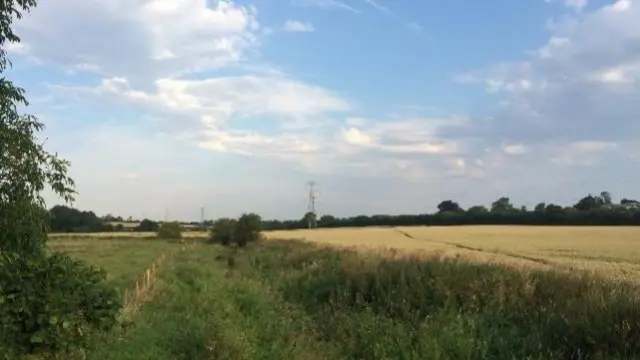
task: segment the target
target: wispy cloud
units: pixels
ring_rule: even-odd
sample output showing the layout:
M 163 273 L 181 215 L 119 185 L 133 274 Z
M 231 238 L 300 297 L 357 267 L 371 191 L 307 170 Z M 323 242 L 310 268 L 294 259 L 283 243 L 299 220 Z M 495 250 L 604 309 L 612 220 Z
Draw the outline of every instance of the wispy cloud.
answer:
M 423 27 L 417 23 L 415 22 L 410 22 L 406 25 L 409 30 L 410 30 L 417 33 L 422 33 L 423 31 Z
M 339 9 L 349 11 L 355 13 L 360 13 L 360 10 L 357 9 L 341 1 L 337 0 L 292 0 L 291 4 L 295 6 L 310 6 L 328 9 Z
M 391 14 L 392 12 L 389 8 L 381 4 L 375 0 L 362 0 L 366 3 L 373 7 L 379 11 Z
M 315 29 L 313 25 L 309 22 L 304 22 L 293 20 L 287 20 L 282 27 L 283 31 L 290 32 L 311 32 L 315 31 Z

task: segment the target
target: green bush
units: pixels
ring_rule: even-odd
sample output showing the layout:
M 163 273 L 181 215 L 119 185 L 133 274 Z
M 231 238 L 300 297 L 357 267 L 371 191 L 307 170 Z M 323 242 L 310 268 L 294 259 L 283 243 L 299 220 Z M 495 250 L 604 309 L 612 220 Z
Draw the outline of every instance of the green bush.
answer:
M 260 237 L 260 233 L 262 221 L 259 215 L 252 213 L 245 213 L 237 220 L 234 232 L 234 239 L 236 244 L 240 247 L 244 247 L 248 243 L 258 241 Z
M 237 221 L 235 219 L 227 218 L 220 218 L 214 222 L 211 231 L 209 239 L 209 243 L 216 243 L 221 245 L 226 246 L 230 245 L 233 241 L 234 237 L 234 230 L 236 226 Z
M 237 219 L 226 218 L 222 218 L 215 221 L 211 230 L 209 241 L 211 243 L 215 243 L 227 246 L 234 244 L 240 247 L 244 247 L 247 243 L 256 241 L 260 239 L 260 233 L 262 224 L 262 220 L 260 216 L 254 213 L 245 213 Z
M 158 238 L 165 239 L 182 239 L 182 229 L 181 225 L 177 222 L 168 222 L 166 223 L 162 223 L 158 229 L 157 234 Z
M 7 359 L 15 359 L 22 355 L 33 354 L 44 356 L 60 356 L 86 346 L 92 333 L 109 330 L 116 324 L 118 312 L 122 304 L 119 296 L 115 289 L 106 283 L 104 272 L 85 263 L 62 254 L 26 256 L 5 253 L 0 256 L 0 332 L 0 353 Z

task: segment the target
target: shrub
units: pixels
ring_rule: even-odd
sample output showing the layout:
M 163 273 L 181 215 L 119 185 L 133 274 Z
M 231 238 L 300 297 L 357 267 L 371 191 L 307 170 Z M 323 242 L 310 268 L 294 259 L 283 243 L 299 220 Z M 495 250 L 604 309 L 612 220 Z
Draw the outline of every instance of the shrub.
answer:
M 105 282 L 105 273 L 83 262 L 58 253 L 48 256 L 43 254 L 31 256 L 21 256 L 10 253 L 0 255 L 0 299 L 0 353 L 7 359 L 14 359 L 25 354 L 35 354 L 43 356 L 62 355 L 87 345 L 90 333 L 107 330 L 115 325 L 121 304 L 120 298 L 115 289 Z
M 260 216 L 254 213 L 244 213 L 238 220 L 235 227 L 234 234 L 234 239 L 239 247 L 244 247 L 247 243 L 251 242 L 258 241 L 260 237 L 260 233 L 262 222 Z
M 182 239 L 182 229 L 181 225 L 177 222 L 168 222 L 166 223 L 162 223 L 159 227 L 157 233 L 158 238 L 165 239 Z
M 233 242 L 234 238 L 234 232 L 236 225 L 237 221 L 235 219 L 227 218 L 222 218 L 215 221 L 211 230 L 209 241 L 211 243 L 215 243 L 220 244 L 224 246 L 228 246 Z

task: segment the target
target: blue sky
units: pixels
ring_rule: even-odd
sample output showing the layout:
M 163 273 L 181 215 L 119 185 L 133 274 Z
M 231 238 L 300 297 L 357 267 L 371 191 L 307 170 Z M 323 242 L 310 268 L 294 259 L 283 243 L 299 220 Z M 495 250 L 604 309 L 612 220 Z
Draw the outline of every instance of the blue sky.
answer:
M 305 212 L 305 182 L 314 179 L 319 185 L 318 213 L 339 215 L 431 212 L 441 200 L 453 199 L 465 206 L 489 203 L 506 194 L 518 205 L 534 206 L 539 200 L 570 204 L 590 192 L 609 190 L 616 196 L 638 198 L 639 159 L 640 2 L 636 0 L 602 1 L 572 0 L 490 1 L 290 0 L 197 1 L 193 0 L 63 0 L 44 2 L 15 25 L 23 43 L 7 47 L 14 64 L 9 76 L 28 91 L 31 111 L 46 124 L 47 146 L 72 162 L 71 173 L 78 185 L 76 207 L 125 216 L 163 218 L 166 208 L 174 219 L 198 219 L 202 205 L 208 217 L 231 216 L 253 210 L 268 218 L 298 218 Z M 48 193 L 49 206 L 59 201 Z

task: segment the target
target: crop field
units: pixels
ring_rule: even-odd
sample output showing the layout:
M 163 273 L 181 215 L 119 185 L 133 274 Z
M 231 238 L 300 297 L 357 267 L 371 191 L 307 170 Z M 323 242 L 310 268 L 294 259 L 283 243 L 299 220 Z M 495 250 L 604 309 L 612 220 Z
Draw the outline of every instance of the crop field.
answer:
M 51 238 L 49 247 L 87 260 L 108 270 L 110 281 L 122 288 L 128 286 L 162 252 L 169 258 L 158 270 L 152 295 L 138 309 L 125 326 L 97 339 L 86 354 L 88 359 L 124 360 L 145 359 L 452 359 L 640 359 L 640 303 L 637 285 L 624 280 L 640 277 L 638 251 L 640 229 L 620 227 L 577 227 L 471 226 L 457 227 L 346 228 L 264 232 L 266 239 L 239 250 L 190 240 L 188 245 L 154 239 L 80 236 Z
M 640 227 L 616 227 L 486 226 L 457 226 L 455 227 L 406 227 L 388 228 L 384 227 L 336 229 L 320 229 L 266 232 L 266 236 L 273 239 L 290 238 L 342 247 L 397 249 L 422 254 L 437 254 L 443 256 L 462 256 L 468 260 L 494 262 L 516 265 L 595 272 L 609 277 L 636 280 L 640 279 Z

